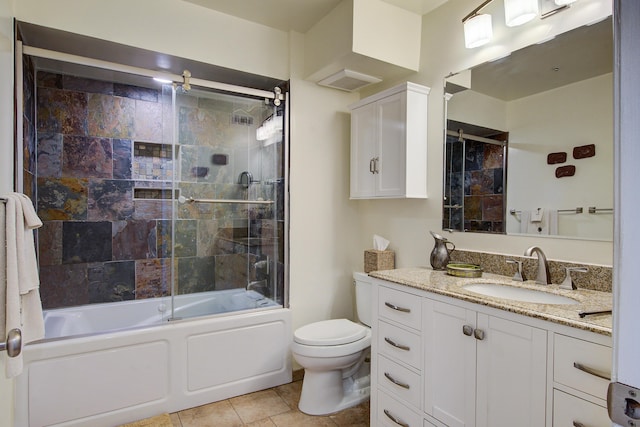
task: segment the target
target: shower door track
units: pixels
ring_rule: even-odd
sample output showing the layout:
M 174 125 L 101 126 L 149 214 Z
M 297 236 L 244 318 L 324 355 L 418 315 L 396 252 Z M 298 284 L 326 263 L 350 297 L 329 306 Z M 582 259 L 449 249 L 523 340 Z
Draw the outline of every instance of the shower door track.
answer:
M 162 71 L 158 71 L 101 60 L 55 51 L 23 45 L 22 46 L 22 53 L 26 55 L 42 58 L 55 60 L 87 66 L 100 68 L 153 78 L 165 79 L 177 83 L 183 83 L 183 76 Z M 269 99 L 284 100 L 284 95 L 278 90 L 271 92 L 263 90 L 234 85 L 202 79 L 190 77 L 188 82 L 192 85 L 217 90 L 236 93 Z

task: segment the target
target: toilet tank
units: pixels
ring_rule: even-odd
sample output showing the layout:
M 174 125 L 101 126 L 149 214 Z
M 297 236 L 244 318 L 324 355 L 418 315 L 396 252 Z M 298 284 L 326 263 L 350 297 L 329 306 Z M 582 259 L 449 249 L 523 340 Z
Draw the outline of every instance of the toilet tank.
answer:
M 370 327 L 372 322 L 372 293 L 371 278 L 366 273 L 356 272 L 353 275 L 355 287 L 356 303 L 356 307 L 358 319 L 360 322 Z

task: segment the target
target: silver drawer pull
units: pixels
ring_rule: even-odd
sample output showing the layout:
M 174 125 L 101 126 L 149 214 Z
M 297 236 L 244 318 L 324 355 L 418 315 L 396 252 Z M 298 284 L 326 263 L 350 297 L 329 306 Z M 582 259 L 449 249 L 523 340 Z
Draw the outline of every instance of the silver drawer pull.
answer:
M 401 350 L 408 351 L 410 351 L 410 347 L 408 346 L 403 345 L 395 343 L 394 341 L 387 337 L 385 337 L 384 340 L 389 344 L 392 346 Z
M 410 427 L 409 424 L 403 422 L 396 417 L 391 414 L 387 409 L 384 409 L 384 414 L 392 421 L 398 425 L 404 427 Z
M 585 425 L 577 421 L 573 421 L 573 427 L 585 427 Z
M 389 373 L 385 372 L 384 375 L 387 379 L 393 383 L 398 386 L 406 389 L 410 389 L 410 385 L 399 381 L 392 377 Z
M 390 308 L 394 310 L 406 313 L 410 313 L 411 311 L 410 309 L 397 306 L 388 302 L 385 302 L 385 305 Z
M 596 369 L 587 367 L 577 362 L 574 362 L 573 366 L 575 368 L 592 375 L 606 380 L 609 381 L 611 380 L 610 376 L 611 375 L 604 372 L 597 370 Z

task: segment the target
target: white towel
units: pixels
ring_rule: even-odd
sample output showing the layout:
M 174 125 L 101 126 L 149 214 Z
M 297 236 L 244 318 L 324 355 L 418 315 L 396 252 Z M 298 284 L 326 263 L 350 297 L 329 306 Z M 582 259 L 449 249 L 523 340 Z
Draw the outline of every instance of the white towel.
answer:
M 4 321 L 4 330 L 0 330 L 2 337 L 6 337 L 7 332 L 17 327 L 22 333 L 22 344 L 44 338 L 44 325 L 41 301 L 39 291 L 39 280 L 33 233 L 33 229 L 40 227 L 42 223 L 38 217 L 29 198 L 23 194 L 12 193 L 5 196 L 6 202 L 4 209 L 4 222 L 0 223 L 4 236 L 0 243 L 6 246 L 0 267 L 4 272 L 4 286 L 0 286 L 0 292 L 5 292 L 5 306 Z M 6 367 L 6 374 L 7 378 L 15 377 L 23 371 L 22 351 L 17 357 L 7 358 Z

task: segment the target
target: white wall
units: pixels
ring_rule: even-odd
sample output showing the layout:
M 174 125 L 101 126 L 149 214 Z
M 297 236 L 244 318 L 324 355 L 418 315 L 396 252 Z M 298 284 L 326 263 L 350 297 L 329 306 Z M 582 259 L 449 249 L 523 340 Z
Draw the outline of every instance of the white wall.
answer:
M 450 73 L 466 69 L 483 62 L 503 56 L 507 53 L 589 22 L 604 18 L 611 13 L 611 0 L 583 0 L 574 4 L 571 9 L 544 20 L 535 20 L 519 28 L 506 28 L 501 2 L 493 2 L 485 10 L 493 14 L 494 38 L 488 45 L 471 50 L 465 48 L 461 18 L 470 12 L 473 6 L 466 0 L 449 0 L 446 4 L 423 17 L 421 63 L 420 72 L 410 76 L 407 80 L 431 87 L 428 118 L 428 193 L 430 197 L 427 201 L 399 200 L 362 201 L 359 234 L 359 251 L 371 247 L 371 234 L 378 233 L 392 241 L 391 247 L 396 250 L 396 263 L 399 267 L 429 265 L 428 256 L 433 246 L 433 239 L 429 236 L 428 230 L 441 230 L 442 166 L 443 153 L 442 140 L 444 120 L 443 95 L 443 78 Z M 612 265 L 612 243 L 566 239 L 516 236 L 488 235 L 477 233 L 456 233 L 447 236 L 458 248 L 516 255 L 521 255 L 526 248 L 534 244 L 540 245 L 550 259 Z M 385 82 L 361 93 L 365 96 L 391 86 L 398 82 Z
M 314 321 L 342 317 L 352 317 L 353 293 L 351 267 L 362 261 L 363 254 L 358 252 L 356 241 L 353 237 L 357 222 L 357 203 L 349 201 L 350 116 L 347 106 L 357 100 L 358 95 L 325 88 L 303 80 L 304 70 L 304 40 L 301 34 L 291 33 L 292 68 L 291 91 L 290 198 L 290 293 L 294 328 Z
M 508 103 L 509 159 L 507 186 L 509 208 L 530 210 L 538 207 L 560 209 L 584 208 L 584 214 L 560 214 L 558 218 L 559 233 L 564 236 L 579 236 L 597 239 L 613 239 L 613 214 L 587 214 L 588 207 L 613 208 L 613 85 L 611 73 L 556 89 L 516 100 Z M 573 147 L 594 144 L 596 153 L 594 157 L 576 160 L 572 156 Z M 559 179 L 554 176 L 556 167 L 570 164 L 576 167 L 576 175 Z M 547 155 L 553 152 L 567 152 L 567 162 L 562 164 L 546 165 Z M 507 232 L 519 233 L 520 223 L 510 214 L 507 219 Z
M 15 14 L 19 20 L 111 41 L 239 70 L 281 79 L 288 79 L 288 33 L 236 18 L 182 0 L 59 0 L 53 1 L 31 0 L 20 0 L 15 2 Z

